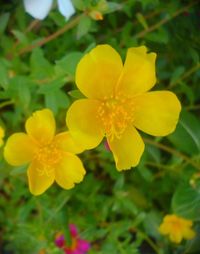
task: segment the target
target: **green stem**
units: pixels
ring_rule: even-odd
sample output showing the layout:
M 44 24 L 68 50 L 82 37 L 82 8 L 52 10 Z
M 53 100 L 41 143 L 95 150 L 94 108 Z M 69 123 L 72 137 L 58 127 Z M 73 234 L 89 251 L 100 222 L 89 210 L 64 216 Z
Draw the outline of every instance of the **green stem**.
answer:
M 172 148 L 162 144 L 154 141 L 150 139 L 146 138 L 144 138 L 144 141 L 149 144 L 157 147 L 163 150 L 176 156 L 181 158 L 185 161 L 190 164 L 197 169 L 200 170 L 200 165 L 194 162 L 194 161 L 184 154 Z
M 167 17 L 161 20 L 157 23 L 153 25 L 147 29 L 144 30 L 138 33 L 133 37 L 137 38 L 141 38 L 144 37 L 147 33 L 151 32 L 157 29 L 168 22 L 182 13 L 186 11 L 193 6 L 199 2 L 200 1 L 195 1 L 182 8 L 173 13 L 171 16 L 167 16 Z
M 6 106 L 14 104 L 14 101 L 12 100 L 8 100 L 10 101 L 7 101 L 0 103 L 0 109 L 6 107 Z
M 29 45 L 21 49 L 18 54 L 21 55 L 22 55 L 31 51 L 35 48 L 38 47 L 42 46 L 55 39 L 69 30 L 79 23 L 80 20 L 83 15 L 84 14 L 81 14 L 77 16 L 65 25 L 65 26 L 58 30 L 54 33 L 48 36 L 32 45 Z
M 142 236 L 148 243 L 157 254 L 161 253 L 160 252 L 160 251 L 159 247 L 150 239 L 150 237 L 143 232 L 142 231 L 138 231 Z
M 197 64 L 184 73 L 181 77 L 174 82 L 173 82 L 169 84 L 169 88 L 171 88 L 175 86 L 181 82 L 183 80 L 187 78 L 195 72 L 199 70 L 200 68 L 200 63 Z

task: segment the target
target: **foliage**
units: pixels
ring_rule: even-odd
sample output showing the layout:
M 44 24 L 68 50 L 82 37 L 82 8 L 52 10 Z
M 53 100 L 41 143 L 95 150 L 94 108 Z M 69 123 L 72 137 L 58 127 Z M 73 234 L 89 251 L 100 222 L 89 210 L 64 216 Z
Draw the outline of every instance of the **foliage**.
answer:
M 9 135 L 18 131 L 24 131 L 24 123 L 33 111 L 47 107 L 54 111 L 57 122 L 58 131 L 66 129 L 65 118 L 67 109 L 75 99 L 82 97 L 75 84 L 75 72 L 77 64 L 83 55 L 96 45 L 106 43 L 112 45 L 124 58 L 128 47 L 146 45 L 149 50 L 158 54 L 157 67 L 158 82 L 155 90 L 171 90 L 176 93 L 180 100 L 183 108 L 179 122 L 175 132 L 167 137 L 154 139 L 144 134 L 146 148 L 138 167 L 127 171 L 117 172 L 112 155 L 105 147 L 103 143 L 97 148 L 80 155 L 88 174 L 81 183 L 71 190 L 65 191 L 55 185 L 42 195 L 35 198 L 29 193 L 26 176 L 26 167 L 11 167 L 4 160 L 2 146 L 0 150 L 0 252 L 6 254 L 38 253 L 43 249 L 48 253 L 61 253 L 54 243 L 55 233 L 62 231 L 69 240 L 68 223 L 76 223 L 83 238 L 91 242 L 92 247 L 89 253 L 108 254 L 126 254 L 153 253 L 166 254 L 177 253 L 194 254 L 200 253 L 200 146 L 200 122 L 199 117 L 200 85 L 200 62 L 199 57 L 200 42 L 199 1 L 165 1 L 133 0 L 108 2 L 100 0 L 72 1 L 76 9 L 76 15 L 67 21 L 58 12 L 56 8 L 52 10 L 47 18 L 42 21 L 33 20 L 24 10 L 23 1 L 12 0 L 1 3 L 0 20 L 0 124 L 5 130 L 5 141 Z M 196 238 L 177 245 L 169 242 L 166 237 L 160 235 L 158 228 L 164 216 L 173 213 L 194 221 L 194 229 L 197 233 Z M 94 9 L 103 15 L 103 20 L 95 20 L 91 13 Z

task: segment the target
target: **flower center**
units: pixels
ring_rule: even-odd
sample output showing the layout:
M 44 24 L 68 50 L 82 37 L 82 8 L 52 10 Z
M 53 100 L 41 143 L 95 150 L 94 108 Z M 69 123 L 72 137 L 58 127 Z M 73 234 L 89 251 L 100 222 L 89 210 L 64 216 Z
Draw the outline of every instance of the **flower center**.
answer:
M 103 124 L 105 130 L 106 136 L 111 138 L 111 139 L 115 138 L 113 137 L 120 138 L 127 126 L 133 122 L 134 112 L 134 104 L 133 100 L 118 94 L 118 95 L 114 97 L 114 96 L 108 99 L 103 100 L 98 110 L 98 116 Z
M 73 237 L 72 236 L 71 242 L 71 246 L 68 248 L 72 251 L 73 251 L 77 249 L 77 239 Z
M 40 147 L 36 150 L 35 156 L 35 160 L 36 160 L 38 165 L 37 169 L 40 173 L 42 175 L 46 174 L 48 176 L 51 174 L 54 169 L 55 165 L 60 161 L 61 157 L 61 152 L 53 141 L 50 144 Z

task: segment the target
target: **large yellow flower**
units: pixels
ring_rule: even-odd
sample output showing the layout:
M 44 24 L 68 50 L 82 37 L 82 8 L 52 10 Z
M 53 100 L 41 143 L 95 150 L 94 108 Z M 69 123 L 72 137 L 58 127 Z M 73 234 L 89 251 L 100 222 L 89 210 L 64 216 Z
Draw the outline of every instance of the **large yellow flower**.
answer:
M 2 146 L 4 142 L 3 141 L 4 135 L 5 137 L 5 132 L 3 128 L 0 126 L 0 148 Z
M 155 65 L 156 53 L 148 53 L 145 46 L 129 48 L 124 66 L 119 54 L 109 45 L 99 45 L 83 57 L 77 66 L 76 77 L 76 84 L 80 90 L 87 98 L 75 101 L 69 109 L 66 119 L 67 125 L 72 136 L 78 141 L 85 145 L 86 149 L 90 149 L 96 147 L 106 135 L 110 148 L 113 153 L 117 169 L 120 170 L 127 169 L 138 164 L 144 149 L 144 143 L 136 128 L 152 135 L 159 136 L 164 136 L 174 131 L 176 126 L 181 108 L 180 102 L 174 93 L 167 91 L 157 91 L 147 92 L 156 84 Z
M 65 132 L 55 135 L 55 120 L 52 112 L 48 108 L 35 112 L 32 116 L 27 119 L 25 126 L 27 134 L 22 132 L 11 135 L 7 141 L 4 150 L 4 157 L 8 163 L 14 166 L 18 166 L 29 163 L 28 174 L 29 188 L 32 194 L 39 195 L 43 193 L 46 189 L 50 187 L 55 180 L 59 185 L 65 189 L 73 188 L 75 183 L 81 182 L 85 174 L 85 170 L 80 159 L 75 154 L 83 151 L 82 147 L 78 146 L 70 136 L 69 132 Z
M 167 215 L 165 216 L 163 221 L 159 228 L 160 233 L 164 235 L 169 235 L 170 240 L 178 244 L 182 241 L 183 238 L 188 240 L 194 238 L 196 233 L 195 232 L 195 231 L 191 229 L 193 222 L 190 220 L 184 219 L 173 214 L 171 215 Z

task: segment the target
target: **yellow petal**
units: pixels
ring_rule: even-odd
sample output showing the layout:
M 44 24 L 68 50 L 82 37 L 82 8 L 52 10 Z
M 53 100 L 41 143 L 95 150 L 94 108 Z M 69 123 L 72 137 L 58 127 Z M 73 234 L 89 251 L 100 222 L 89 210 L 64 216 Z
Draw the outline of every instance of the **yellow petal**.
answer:
M 96 99 L 103 99 L 104 97 L 108 97 L 113 94 L 114 87 L 117 83 L 123 67 L 122 61 L 120 56 L 111 46 L 107 45 L 99 45 L 93 49 L 81 59 L 77 67 L 76 74 L 76 84 L 80 90 L 86 97 Z
M 68 110 L 66 120 L 70 133 L 75 140 L 82 145 L 87 149 L 90 149 L 95 147 L 100 143 L 103 138 L 103 131 L 101 125 L 101 123 L 97 115 L 98 109 L 100 105 L 100 101 L 86 99 L 82 99 L 74 102 Z
M 0 148 L 2 146 L 4 142 L 3 141 L 4 135 L 5 137 L 5 132 L 3 128 L 0 126 Z
M 28 170 L 28 179 L 30 192 L 34 195 L 39 195 L 43 193 L 51 186 L 55 179 L 55 174 L 53 169 L 51 170 L 48 169 L 48 171 L 40 164 L 36 161 L 33 161 L 29 167 Z
M 170 233 L 171 232 L 171 228 L 172 228 L 170 223 L 162 223 L 159 228 L 159 231 L 162 235 L 166 235 Z
M 116 166 L 119 171 L 123 170 L 128 169 L 135 166 L 139 163 L 141 156 L 144 150 L 144 144 L 142 139 L 138 132 L 137 132 L 135 128 L 130 126 L 125 130 L 120 139 L 116 138 L 112 139 L 108 138 L 109 147 L 113 153 L 116 164 Z
M 183 236 L 184 238 L 189 240 L 194 238 L 196 234 L 195 231 L 189 228 L 185 228 L 183 231 Z
M 83 152 L 84 150 L 83 146 L 82 146 L 75 141 L 72 137 L 69 132 L 63 132 L 55 136 L 54 140 L 59 149 L 64 150 L 66 152 L 77 154 Z
M 74 187 L 75 183 L 78 183 L 82 181 L 85 174 L 85 170 L 80 159 L 75 155 L 71 154 L 65 153 L 65 155 L 57 166 L 56 170 L 55 171 L 55 179 L 56 181 L 62 188 L 67 189 Z
M 27 134 L 23 133 L 15 133 L 9 137 L 6 144 L 4 148 L 4 155 L 5 159 L 10 165 L 17 166 L 25 164 L 31 161 L 33 158 L 36 147 L 35 143 L 33 141 Z
M 136 107 L 135 115 L 135 119 L 133 123 L 135 127 L 149 134 L 157 136 L 164 136 L 169 134 L 175 130 L 181 109 L 181 106 L 179 101 L 174 93 L 167 91 L 158 91 L 154 92 L 149 92 L 134 98 Z
M 44 110 L 39 110 L 33 113 L 33 115 L 27 119 L 25 127 L 28 134 L 29 135 L 37 141 L 38 143 L 43 144 L 47 144 L 52 141 L 53 138 L 55 133 L 55 120 L 52 111 L 48 109 L 42 109 Z
M 182 232 L 180 230 L 176 230 L 175 227 L 171 233 L 170 233 L 169 237 L 172 242 L 179 244 L 182 240 L 183 236 L 182 238 Z
M 143 93 L 149 90 L 155 85 L 156 81 L 155 65 L 156 55 L 155 53 L 151 53 L 147 54 L 146 52 L 147 50 L 145 46 L 140 46 L 142 47 L 137 47 L 129 48 L 127 54 L 122 75 L 118 86 L 119 90 L 123 91 L 124 94 L 130 95 L 134 95 L 138 94 Z

